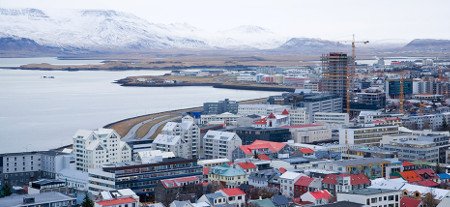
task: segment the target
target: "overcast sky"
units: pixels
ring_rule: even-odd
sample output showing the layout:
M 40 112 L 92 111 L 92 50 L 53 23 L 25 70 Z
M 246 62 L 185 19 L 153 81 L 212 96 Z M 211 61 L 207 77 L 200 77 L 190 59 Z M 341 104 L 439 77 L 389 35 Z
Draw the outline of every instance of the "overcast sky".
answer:
M 353 33 L 360 39 L 379 40 L 409 40 L 417 38 L 431 38 L 450 39 L 450 0 L 329 0 L 7 0 L 0 0 L 0 8 L 7 8 L 71 9 L 109 9 L 132 13 L 151 22 L 160 23 L 187 23 L 199 28 L 212 31 L 232 28 L 241 25 L 256 25 L 268 28 L 276 33 L 288 36 L 307 37 L 313 37 L 325 39 L 341 40 L 350 38 Z

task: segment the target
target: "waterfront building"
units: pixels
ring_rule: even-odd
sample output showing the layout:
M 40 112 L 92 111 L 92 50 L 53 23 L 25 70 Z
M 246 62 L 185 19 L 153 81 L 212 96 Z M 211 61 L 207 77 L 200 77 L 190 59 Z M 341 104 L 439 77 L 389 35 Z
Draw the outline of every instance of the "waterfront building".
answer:
M 376 189 L 368 188 L 366 189 L 362 189 L 354 190 L 347 192 L 341 192 L 337 193 L 337 201 L 350 201 L 362 204 L 369 206 L 400 206 L 400 200 L 402 196 L 402 191 L 398 190 L 382 189 Z
M 242 145 L 242 141 L 236 133 L 232 132 L 209 130 L 203 138 L 203 144 L 204 158 L 207 159 L 226 158 L 232 161 L 232 154 L 234 150 L 238 148 Z
M 323 141 L 328 141 L 332 139 L 332 133 L 331 128 L 327 126 L 322 124 L 315 123 L 313 124 L 305 124 L 299 125 L 285 126 L 281 128 L 288 128 L 291 133 L 292 139 L 293 139 L 295 143 L 315 143 Z
M 239 105 L 238 114 L 244 116 L 249 115 L 254 115 L 254 114 L 262 116 L 266 116 L 272 113 L 277 114 L 281 114 L 283 110 L 288 109 L 291 107 L 289 106 L 281 105 L 261 104 L 241 104 Z
M 187 159 L 199 157 L 199 152 L 201 143 L 200 136 L 200 131 L 199 127 L 195 124 L 193 118 L 190 116 L 183 116 L 181 123 L 173 122 L 168 122 L 154 140 L 152 144 L 153 145 L 152 149 L 161 151 L 166 152 L 174 152 L 176 156 L 182 157 Z
M 0 154 L 1 168 L 0 180 L 2 184 L 7 183 L 12 186 L 22 186 L 27 184 L 31 181 L 37 180 L 42 178 L 55 179 L 59 171 L 69 167 L 70 163 L 74 162 L 72 154 L 63 153 L 58 151 L 50 150 L 52 151 L 44 151 L 26 152 L 14 153 Z
M 227 125 L 232 125 L 232 126 L 237 124 L 237 119 L 243 116 L 239 115 L 238 115 L 227 112 L 224 113 L 220 114 L 201 115 L 200 120 L 200 124 L 203 125 L 218 124 Z
M 376 126 L 354 127 L 345 127 L 339 129 L 339 144 L 342 145 L 379 145 L 382 139 L 383 135 L 398 134 L 398 126 L 392 126 L 386 125 L 388 126 Z
M 221 114 L 227 112 L 233 113 L 234 114 L 238 113 L 238 107 L 239 105 L 237 101 L 234 101 L 227 99 L 216 102 L 207 102 L 203 104 L 203 114 Z
M 120 136 L 117 132 L 112 129 L 101 128 L 97 130 L 78 130 L 73 137 L 73 151 L 75 158 L 76 169 L 87 172 L 89 168 L 99 168 L 105 164 L 117 163 L 131 161 L 132 157 L 131 149 L 126 142 L 122 141 Z
M 43 206 L 49 206 L 70 207 L 76 205 L 76 198 L 71 197 L 59 192 L 45 192 L 43 193 L 30 195 L 24 194 L 21 195 L 17 194 L 1 198 L 0 199 L 0 206 L 9 207 L 20 207 Z
M 152 161 L 147 163 L 143 162 L 130 162 L 110 164 L 105 165 L 101 168 L 97 169 L 89 169 L 89 193 L 96 195 L 100 194 L 100 192 L 120 189 L 129 188 L 135 192 L 142 200 L 153 201 L 156 186 L 159 181 L 163 179 L 167 179 L 202 175 L 202 166 L 198 165 L 196 159 L 187 159 L 179 157 L 170 157 L 166 158 L 160 157 L 157 159 L 151 159 Z

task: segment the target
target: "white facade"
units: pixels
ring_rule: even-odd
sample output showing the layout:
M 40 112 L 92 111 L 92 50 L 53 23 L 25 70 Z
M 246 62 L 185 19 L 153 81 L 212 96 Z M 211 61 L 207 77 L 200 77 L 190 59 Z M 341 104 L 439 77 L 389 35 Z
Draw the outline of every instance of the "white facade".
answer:
M 171 122 L 166 123 L 161 132 L 155 139 L 152 144 L 152 149 L 157 150 L 168 152 L 174 152 L 177 156 L 182 157 L 188 159 L 194 158 L 198 158 L 199 154 L 200 142 L 200 130 L 198 126 L 194 123 L 194 119 L 190 116 L 186 116 L 182 118 L 181 123 Z
M 332 137 L 332 130 L 327 125 L 319 124 L 305 124 L 303 125 L 298 125 L 289 127 L 289 130 L 295 143 L 309 143 L 322 141 L 326 140 L 330 140 Z
M 288 109 L 291 107 L 287 106 L 280 105 L 260 104 L 239 104 L 238 109 L 238 114 L 243 116 L 248 115 L 252 115 L 254 114 L 264 116 L 268 115 L 272 113 L 277 114 L 281 114 L 281 113 L 284 109 Z
M 355 191 L 347 192 L 348 193 L 341 192 L 337 193 L 337 201 L 349 201 L 362 204 L 366 206 L 400 206 L 401 192 L 400 190 L 377 189 L 372 189 L 360 189 Z
M 87 172 L 89 168 L 100 168 L 102 165 L 107 164 L 131 161 L 132 157 L 131 148 L 125 142 L 121 141 L 120 135 L 112 129 L 106 129 L 102 128 L 94 131 L 90 130 L 78 130 L 73 137 L 73 152 L 75 156 L 76 169 Z
M 398 134 L 398 126 L 375 126 L 371 127 L 353 127 L 343 128 L 339 129 L 339 144 L 342 145 L 357 145 L 361 144 L 366 145 L 378 145 L 382 139 L 383 135 Z
M 349 115 L 346 113 L 340 113 L 322 112 L 316 112 L 314 115 L 314 123 L 321 123 L 333 125 L 348 125 L 349 123 Z
M 232 153 L 234 150 L 242 145 L 242 141 L 239 136 L 235 133 L 231 132 L 217 131 L 213 130 L 209 130 L 203 137 L 203 144 L 204 158 L 206 159 L 227 158 L 232 161 Z
M 308 114 L 307 116 L 306 109 L 304 108 L 300 108 L 301 107 L 297 108 L 291 109 L 289 111 L 290 120 L 290 124 L 292 125 L 305 124 L 310 122 L 308 119 Z
M 238 117 L 239 118 L 243 116 L 239 115 L 238 115 L 227 112 L 220 114 L 202 115 L 200 119 L 200 123 L 203 125 L 214 124 L 236 125 Z
M 289 198 L 293 198 L 294 194 L 294 185 L 297 180 L 302 176 L 306 176 L 305 174 L 289 171 L 285 171 L 279 178 L 280 186 L 280 190 L 281 194 Z

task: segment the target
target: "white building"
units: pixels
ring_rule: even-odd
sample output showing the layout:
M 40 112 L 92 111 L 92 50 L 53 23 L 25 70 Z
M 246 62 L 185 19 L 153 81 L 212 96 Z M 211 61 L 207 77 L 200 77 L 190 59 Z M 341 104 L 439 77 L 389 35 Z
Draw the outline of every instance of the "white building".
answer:
M 280 186 L 280 190 L 281 194 L 289 198 L 293 198 L 294 194 L 294 185 L 297 180 L 302 176 L 306 176 L 305 174 L 289 171 L 285 171 L 279 178 Z
M 285 126 L 289 126 L 290 124 L 290 119 L 287 110 L 286 110 L 281 113 L 283 114 L 274 114 L 272 113 L 267 116 L 264 116 L 260 119 L 253 122 L 252 127 L 259 128 L 275 128 Z
M 368 126 L 364 127 L 348 127 L 339 129 L 339 145 L 359 145 L 361 144 L 366 145 L 378 145 L 382 139 L 383 135 L 395 134 L 399 134 L 398 126 Z
M 310 121 L 306 112 L 306 109 L 301 107 L 298 107 L 296 108 L 291 109 L 287 112 L 289 112 L 290 120 L 290 124 L 292 125 L 305 124 L 310 122 Z
M 200 124 L 204 125 L 217 124 L 232 125 L 236 125 L 237 123 L 237 119 L 243 116 L 239 115 L 238 115 L 227 112 L 220 114 L 202 115 L 200 119 Z
M 94 206 L 97 207 L 136 207 L 140 206 L 139 197 L 131 189 L 123 189 L 119 190 L 109 191 L 104 191 L 100 193 L 100 198 L 96 200 Z
M 341 113 L 323 112 L 316 112 L 314 115 L 314 123 L 321 123 L 333 125 L 348 125 L 349 123 L 349 115 L 346 113 Z
M 369 188 L 364 189 L 359 189 L 354 191 L 346 192 L 337 192 L 337 201 L 349 201 L 362 204 L 368 206 L 400 206 L 401 192 L 400 190 L 381 189 Z
M 131 148 L 125 142 L 121 141 L 121 137 L 117 132 L 112 129 L 102 128 L 94 131 L 90 130 L 78 130 L 73 137 L 73 152 L 75 156 L 76 169 L 81 170 L 87 172 L 89 168 L 99 168 L 105 164 L 117 163 L 131 161 L 132 157 Z
M 232 161 L 232 153 L 234 150 L 242 145 L 242 141 L 236 133 L 230 132 L 210 130 L 203 136 L 203 144 L 204 158 L 206 159 L 227 158 Z
M 305 124 L 288 126 L 282 127 L 284 128 L 288 128 L 291 133 L 293 139 L 295 143 L 309 143 L 323 141 L 332 139 L 332 131 L 328 126 L 323 124 L 314 123 L 312 124 Z
M 238 109 L 238 114 L 243 116 L 256 114 L 257 115 L 266 116 L 272 113 L 277 114 L 281 114 L 282 111 L 291 108 L 288 106 L 280 105 L 260 104 L 239 104 Z
M 198 126 L 194 123 L 194 119 L 190 116 L 186 116 L 182 118 L 181 123 L 171 122 L 166 123 L 161 132 L 155 139 L 152 144 L 152 149 L 157 150 L 168 152 L 174 152 L 177 156 L 189 159 L 192 158 L 198 158 L 199 154 L 200 142 L 200 130 Z
M 250 82 L 256 82 L 257 80 L 256 75 L 255 75 L 244 73 L 245 74 L 240 74 L 236 77 L 237 81 Z

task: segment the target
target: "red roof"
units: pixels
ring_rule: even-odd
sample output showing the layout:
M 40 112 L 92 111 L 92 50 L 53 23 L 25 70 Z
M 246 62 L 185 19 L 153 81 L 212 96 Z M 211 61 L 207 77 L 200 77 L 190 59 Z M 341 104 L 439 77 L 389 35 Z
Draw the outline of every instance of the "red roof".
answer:
M 289 111 L 288 113 L 287 109 L 284 109 L 281 114 L 284 115 L 289 115 Z
M 427 169 L 419 169 L 414 171 L 425 179 L 424 176 L 424 175 L 428 175 L 429 177 L 429 179 L 439 179 L 439 178 L 436 174 L 434 170 L 429 168 L 425 168 Z
M 284 167 L 280 167 L 279 169 L 280 173 L 283 173 L 287 171 Z
M 161 183 L 165 186 L 163 187 L 169 188 L 173 188 L 182 186 L 187 183 L 191 183 L 200 182 L 200 178 L 196 176 L 190 176 L 186 177 L 182 177 L 170 179 L 167 179 L 161 180 Z
M 270 114 L 269 114 L 268 118 L 271 119 L 275 119 L 277 117 L 272 113 Z
M 258 154 L 257 158 L 258 156 L 258 159 L 263 160 L 270 160 L 269 156 L 264 154 Z
M 256 169 L 256 165 L 254 163 L 250 162 L 239 162 L 241 163 L 236 163 L 243 169 Z
M 422 181 L 421 181 L 414 183 L 421 186 L 430 187 L 434 187 L 439 186 L 439 184 L 431 180 L 424 180 Z
M 248 145 L 244 145 L 240 146 L 240 149 L 247 155 L 253 155 L 252 150 L 265 149 L 269 149 L 270 152 L 275 153 L 276 153 L 286 146 L 286 143 L 273 142 L 269 141 L 259 140 L 255 140 L 252 144 Z
M 312 149 L 308 148 L 300 148 L 300 152 L 302 152 L 304 154 L 313 154 L 314 152 Z
M 406 161 L 405 160 L 402 164 L 404 168 L 405 167 L 414 166 L 414 164 L 410 162 Z
M 312 192 L 308 192 L 316 199 L 323 199 L 327 200 L 331 199 L 331 193 L 326 190 L 320 190 L 318 191 Z
M 267 122 L 266 118 L 264 118 L 254 121 L 254 124 L 260 125 L 264 125 L 268 123 Z
M 106 200 L 95 202 L 99 205 L 104 206 L 111 206 L 123 204 L 127 204 L 132 203 L 137 201 L 133 198 L 129 197 L 126 198 L 118 198 L 110 200 Z
M 208 167 L 204 167 L 203 170 L 203 175 L 208 175 L 209 173 L 209 168 Z
M 421 200 L 420 199 L 410 198 L 412 197 L 403 196 L 400 201 L 400 207 L 417 207 L 421 204 Z
M 334 174 L 330 174 L 325 176 L 322 182 L 326 184 L 332 184 L 336 185 L 338 181 L 338 178 L 349 177 L 350 177 L 350 185 L 371 184 L 370 183 L 370 179 L 369 181 L 368 177 L 363 174 L 340 174 L 338 175 Z
M 400 172 L 401 177 L 407 181 L 408 182 L 417 182 L 422 180 L 422 178 L 414 171 L 402 171 L 404 172 Z
M 243 195 L 246 193 L 241 190 L 242 189 L 236 188 L 223 188 L 225 189 L 221 189 L 226 195 L 230 197 L 233 196 Z
M 299 186 L 307 187 L 311 184 L 310 183 L 315 179 L 307 176 L 303 176 L 301 177 L 296 181 L 294 185 Z

